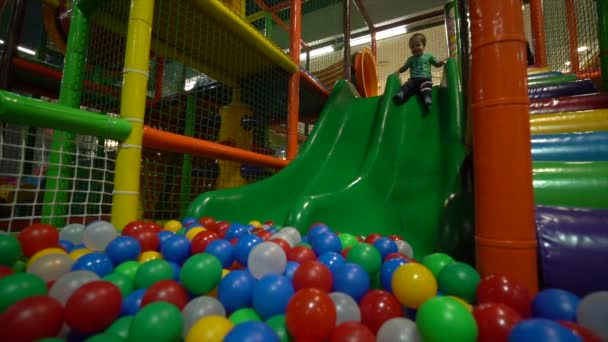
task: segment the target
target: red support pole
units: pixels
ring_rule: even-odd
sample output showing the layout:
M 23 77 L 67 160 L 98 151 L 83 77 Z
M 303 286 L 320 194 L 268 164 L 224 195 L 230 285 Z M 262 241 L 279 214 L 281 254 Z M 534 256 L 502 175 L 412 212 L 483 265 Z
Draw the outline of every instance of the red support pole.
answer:
M 472 55 L 472 77 L 473 149 L 475 182 L 476 248 L 478 269 L 482 276 L 493 274 L 502 274 L 518 280 L 534 294 L 538 291 L 537 250 L 532 173 L 529 109 L 527 82 L 525 38 L 521 0 L 490 1 L 486 0 L 470 0 L 470 12 Z
M 290 76 L 288 95 L 288 108 L 287 131 L 287 159 L 292 160 L 297 156 L 298 150 L 298 134 L 299 112 L 300 72 L 296 72 Z M 291 5 L 290 36 L 290 53 L 292 58 L 296 65 L 300 65 L 300 59 L 301 47 L 300 43 L 301 37 L 301 0 L 293 0 Z
M 530 0 L 530 10 L 532 31 L 534 42 L 535 64 L 540 67 L 543 67 L 547 65 L 546 43 L 545 39 L 544 18 L 543 13 L 542 0 Z
M 578 34 L 577 25 L 576 8 L 573 0 L 565 0 L 566 9 L 567 23 L 569 38 L 568 42 L 569 42 L 571 72 L 575 74 L 580 71 L 579 57 L 578 46 Z

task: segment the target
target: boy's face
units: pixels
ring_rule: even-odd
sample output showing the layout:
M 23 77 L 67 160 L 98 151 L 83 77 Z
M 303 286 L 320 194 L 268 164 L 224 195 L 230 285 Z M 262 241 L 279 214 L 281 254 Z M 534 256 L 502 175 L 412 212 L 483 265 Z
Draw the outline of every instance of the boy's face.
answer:
M 424 51 L 424 46 L 420 40 L 415 40 L 411 42 L 410 47 L 412 54 L 417 56 L 418 55 L 422 55 Z

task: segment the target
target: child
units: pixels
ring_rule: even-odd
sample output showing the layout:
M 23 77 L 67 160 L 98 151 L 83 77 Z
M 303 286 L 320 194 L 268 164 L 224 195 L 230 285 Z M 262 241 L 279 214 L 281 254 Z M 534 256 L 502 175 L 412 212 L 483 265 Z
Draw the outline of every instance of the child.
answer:
M 445 61 L 438 61 L 431 53 L 424 53 L 424 49 L 426 45 L 426 37 L 420 33 L 416 33 L 409 39 L 409 46 L 413 55 L 407 59 L 406 63 L 396 72 L 397 75 L 410 69 L 410 78 L 402 86 L 399 92 L 393 96 L 393 100 L 398 104 L 404 104 L 413 94 L 420 94 L 427 110 L 427 112 L 432 103 L 432 83 L 431 66 L 440 67 L 444 65 Z

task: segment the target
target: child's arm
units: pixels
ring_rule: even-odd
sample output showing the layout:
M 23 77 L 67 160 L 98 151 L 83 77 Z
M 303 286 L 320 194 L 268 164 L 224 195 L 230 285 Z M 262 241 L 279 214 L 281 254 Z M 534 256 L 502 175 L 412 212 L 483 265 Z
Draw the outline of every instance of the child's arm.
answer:
M 409 57 L 408 59 L 404 65 L 395 72 L 395 74 L 399 75 L 399 74 L 404 72 L 408 70 L 410 66 L 411 59 Z
M 447 60 L 438 61 L 434 56 L 431 56 L 430 61 L 430 63 L 434 66 L 438 68 L 443 66 Z

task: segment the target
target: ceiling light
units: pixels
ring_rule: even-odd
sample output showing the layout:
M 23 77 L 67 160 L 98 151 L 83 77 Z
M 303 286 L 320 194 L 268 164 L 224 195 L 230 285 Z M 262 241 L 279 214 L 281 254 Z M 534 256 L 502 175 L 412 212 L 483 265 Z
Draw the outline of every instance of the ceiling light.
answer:
M 581 46 L 579 47 L 578 47 L 577 51 L 579 52 L 583 52 L 589 49 L 588 48 L 587 46 Z

